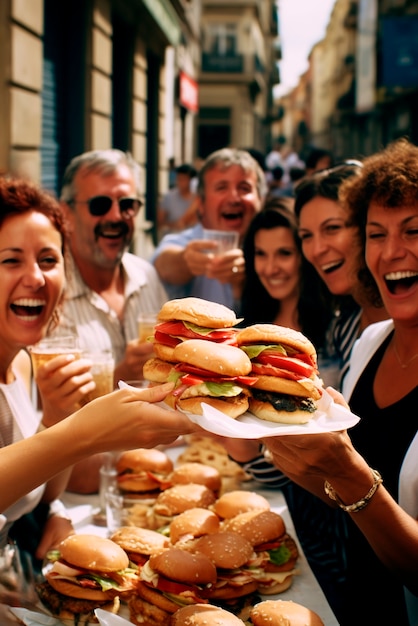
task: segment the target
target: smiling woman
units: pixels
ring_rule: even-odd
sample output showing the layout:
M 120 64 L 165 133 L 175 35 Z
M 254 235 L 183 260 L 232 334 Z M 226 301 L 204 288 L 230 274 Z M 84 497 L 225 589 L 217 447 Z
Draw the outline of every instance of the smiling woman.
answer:
M 405 140 L 399 140 L 380 152 L 365 159 L 359 175 L 348 179 L 341 188 L 341 208 L 351 219 L 360 234 L 359 245 L 367 264 L 360 276 L 368 293 L 380 297 L 391 319 L 368 326 L 354 347 L 349 371 L 344 382 L 343 392 L 352 412 L 362 419 L 350 433 L 335 433 L 329 436 L 267 442 L 276 464 L 302 486 L 338 505 L 347 517 L 346 536 L 339 538 L 346 549 L 347 581 L 338 620 L 341 625 L 381 623 L 416 624 L 418 617 L 418 525 L 418 471 L 417 434 L 418 372 L 415 358 L 418 350 L 418 148 Z M 413 592 L 405 594 L 400 580 Z
M 0 436 L 5 446 L 34 434 L 38 427 L 39 421 L 28 394 L 30 370 L 27 357 L 20 350 L 39 341 L 58 320 L 58 310 L 63 297 L 65 279 L 64 262 L 66 230 L 64 217 L 57 202 L 48 194 L 29 182 L 2 176 L 0 180 L 0 282 L 2 286 L 0 301 L 0 393 L 3 400 L 1 410 L 2 416 L 8 414 L 11 419 L 9 433 L 2 422 Z M 23 515 L 30 512 L 42 501 L 46 504 L 44 514 L 46 520 L 48 513 L 48 504 L 56 498 L 64 486 L 65 476 L 58 477 L 32 491 L 4 512 L 7 523 L 0 536 L 0 544 L 6 540 L 8 532 L 17 533 L 17 521 L 21 522 Z M 72 529 L 69 521 L 56 516 L 49 523 L 50 532 L 55 532 L 57 537 L 64 536 Z M 46 543 L 52 540 L 51 536 L 45 538 Z M 38 540 L 44 531 L 41 526 Z

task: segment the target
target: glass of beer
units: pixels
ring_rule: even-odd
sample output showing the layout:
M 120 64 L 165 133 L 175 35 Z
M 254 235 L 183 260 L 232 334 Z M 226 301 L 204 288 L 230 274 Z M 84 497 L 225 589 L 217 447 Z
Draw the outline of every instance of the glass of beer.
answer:
M 46 337 L 36 344 L 28 348 L 31 357 L 34 377 L 36 377 L 37 373 L 39 367 L 57 356 L 65 354 L 73 354 L 76 358 L 80 358 L 81 354 L 81 350 L 78 344 L 78 339 L 76 335 L 58 335 L 51 337 Z
M 87 395 L 84 400 L 84 404 L 94 399 L 112 392 L 114 388 L 114 370 L 115 364 L 113 356 L 110 351 L 103 351 L 101 352 L 83 352 L 83 358 L 91 359 L 92 365 L 90 370 L 91 372 L 96 386 L 94 390 Z
M 138 319 L 138 336 L 139 342 L 146 342 L 148 338 L 153 338 L 154 334 L 154 328 L 157 323 L 157 312 L 149 312 L 145 313 L 139 314 Z

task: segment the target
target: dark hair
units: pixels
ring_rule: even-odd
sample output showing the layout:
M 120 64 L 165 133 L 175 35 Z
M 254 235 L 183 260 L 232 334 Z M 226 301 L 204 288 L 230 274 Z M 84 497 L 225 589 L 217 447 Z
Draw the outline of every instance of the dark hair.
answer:
M 333 159 L 331 151 L 321 148 L 316 147 L 312 147 L 309 151 L 304 160 L 307 169 L 310 170 L 315 169 L 319 161 L 325 157 L 329 157 L 331 166 L 333 162 Z
M 331 299 L 326 297 L 326 291 L 313 266 L 304 259 L 301 250 L 301 243 L 297 233 L 297 222 L 292 210 L 288 210 L 294 201 L 290 198 L 274 198 L 268 200 L 262 210 L 254 216 L 244 240 L 243 249 L 246 266 L 246 280 L 243 288 L 241 313 L 244 318 L 243 324 L 246 326 L 257 323 L 272 323 L 280 309 L 280 301 L 271 297 L 262 284 L 255 270 L 254 264 L 255 250 L 255 235 L 259 230 L 264 229 L 270 230 L 279 227 L 288 228 L 291 232 L 301 256 L 301 263 L 300 296 L 297 308 L 299 321 L 302 331 L 318 349 L 324 344 L 326 332 L 333 315 L 333 309 Z
M 338 202 L 339 198 L 339 191 L 342 184 L 347 178 L 360 174 L 362 164 L 358 161 L 348 161 L 329 169 L 319 171 L 304 177 L 295 187 L 295 213 L 298 218 L 304 205 L 317 197 L 323 197 Z
M 305 204 L 318 197 L 325 198 L 339 203 L 341 190 L 346 181 L 351 180 L 356 180 L 362 173 L 363 163 L 356 160 L 348 160 L 331 168 L 313 173 L 305 177 L 296 185 L 295 192 L 295 214 L 298 219 Z M 381 306 L 380 298 L 372 297 L 370 291 L 364 288 L 364 284 L 360 277 L 366 269 L 364 251 L 359 251 L 357 262 L 358 264 L 357 275 L 360 285 L 363 286 L 363 292 L 368 301 L 375 306 Z M 336 308 L 340 310 L 341 314 L 348 315 L 359 308 L 352 296 L 339 296 L 334 298 Z M 347 210 L 347 222 L 352 225 L 355 225 L 351 211 Z M 361 233 L 358 234 L 360 240 Z
M 62 242 L 62 246 L 61 251 L 65 257 L 65 245 L 67 234 L 67 226 L 64 213 L 57 200 L 48 192 L 43 190 L 33 183 L 25 180 L 7 176 L 8 175 L 0 175 L 0 228 L 2 227 L 5 219 L 11 216 L 22 215 L 31 211 L 35 211 L 44 214 L 51 222 L 56 230 L 61 234 Z
M 363 259 L 365 256 L 366 234 L 366 226 L 369 204 L 374 203 L 395 210 L 400 207 L 418 204 L 418 147 L 409 142 L 405 137 L 390 143 L 386 148 L 364 160 L 360 176 L 346 181 L 340 191 L 340 200 L 342 205 L 348 212 L 353 223 L 359 230 Z M 371 300 L 381 305 L 381 297 L 372 275 L 365 264 L 359 271 L 359 279 Z
M 194 178 L 197 174 L 196 169 L 191 165 L 187 163 L 184 163 L 175 168 L 175 173 L 178 174 L 185 174 L 189 176 L 190 178 Z

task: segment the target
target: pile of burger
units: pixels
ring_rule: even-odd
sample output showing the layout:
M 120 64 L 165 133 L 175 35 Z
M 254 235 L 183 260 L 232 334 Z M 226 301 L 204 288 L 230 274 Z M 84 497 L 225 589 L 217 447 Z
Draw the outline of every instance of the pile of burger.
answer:
M 126 511 L 141 509 L 141 519 L 129 519 L 109 538 L 79 534 L 70 536 L 50 555 L 43 582 L 36 585 L 39 598 L 49 612 L 66 623 L 78 626 L 97 622 L 94 611 L 98 608 L 117 613 L 122 604 L 131 622 L 139 626 L 182 626 L 251 624 L 255 626 L 309 623 L 313 626 L 324 624 L 312 611 L 293 602 L 261 600 L 260 595 L 278 594 L 289 588 L 297 571 L 298 548 L 287 532 L 282 518 L 261 494 L 240 488 L 225 492 L 220 471 L 213 466 L 199 462 L 182 462 L 175 467 L 163 450 L 136 449 L 122 453 L 116 463 L 118 491 L 135 504 Z M 201 414 L 203 401 L 230 417 L 236 418 L 249 410 L 262 420 L 290 423 L 304 423 L 311 419 L 321 392 L 314 347 L 301 333 L 270 324 L 259 324 L 238 330 L 236 314 L 224 306 L 195 297 L 168 301 L 160 311 L 153 339 L 155 356 L 144 365 L 144 376 L 153 384 L 174 380 L 175 388 L 166 400 L 169 405 L 190 413 Z
M 308 423 L 317 409 L 315 402 L 322 396 L 322 380 L 318 377 L 316 351 L 312 343 L 301 333 L 292 329 L 272 324 L 255 324 L 240 329 L 236 327 L 239 322 L 234 312 L 222 305 L 198 298 L 189 297 L 167 301 L 160 310 L 153 338 L 155 358 L 149 359 L 144 366 L 144 377 L 153 384 L 175 381 L 175 388 L 165 401 L 171 406 L 193 414 L 202 414 L 202 402 L 209 404 L 229 417 L 236 418 L 249 411 L 259 418 L 267 421 L 295 424 Z
M 122 605 L 132 624 L 145 626 L 193 624 L 201 622 L 188 621 L 195 610 L 202 614 L 221 609 L 229 617 L 225 624 L 260 624 L 265 622 L 250 619 L 251 614 L 261 601 L 260 595 L 277 594 L 289 588 L 297 571 L 298 548 L 292 537 L 287 533 L 282 517 L 271 509 L 268 502 L 262 495 L 252 491 L 239 490 L 205 499 L 206 505 L 195 506 L 195 502 L 180 513 L 158 519 L 165 524 L 157 530 L 130 526 L 122 526 L 108 538 L 86 534 L 71 535 L 49 556 L 50 562 L 45 569 L 45 581 L 37 585 L 38 596 L 51 614 L 71 624 L 85 624 L 96 621 L 94 611 L 98 608 L 117 613 Z M 191 484 L 174 486 L 162 493 L 170 493 L 172 499 L 176 499 L 176 487 L 196 487 Z M 225 622 L 214 620 L 217 625 Z

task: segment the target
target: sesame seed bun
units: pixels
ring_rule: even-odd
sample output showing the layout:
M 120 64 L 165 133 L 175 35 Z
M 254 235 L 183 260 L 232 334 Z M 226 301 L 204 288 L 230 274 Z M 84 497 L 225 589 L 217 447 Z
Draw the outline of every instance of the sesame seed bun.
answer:
M 223 524 L 223 529 L 229 531 L 236 532 L 244 537 L 254 546 L 256 546 L 277 538 L 282 536 L 286 533 L 285 525 L 281 516 L 273 511 L 269 510 L 254 510 L 242 513 L 229 520 L 225 520 Z
M 251 611 L 250 616 L 252 623 L 256 626 L 324 626 L 324 623 L 317 613 L 304 606 L 292 601 L 278 600 L 267 600 L 256 605 Z
M 180 320 L 187 321 L 200 326 L 210 328 L 227 328 L 236 325 L 239 321 L 236 317 L 235 312 L 221 304 L 194 297 L 186 297 L 167 301 L 163 306 L 158 314 L 158 321 Z
M 196 538 L 219 531 L 220 525 L 220 521 L 217 515 L 212 510 L 196 507 L 187 510 L 174 517 L 170 524 L 169 530 L 171 543 L 175 544 L 180 541 L 184 542 L 186 540 Z
M 178 465 L 172 472 L 167 479 L 173 484 L 187 484 L 191 483 L 204 485 L 215 492 L 219 492 L 221 485 L 221 476 L 218 470 L 211 466 L 196 462 L 189 462 Z
M 170 626 L 243 626 L 244 622 L 232 613 L 222 608 L 206 604 L 197 604 L 184 607 L 176 611 L 172 616 Z
M 170 543 L 167 537 L 160 533 L 149 529 L 132 526 L 122 526 L 111 535 L 110 539 L 120 546 L 127 553 L 130 560 L 137 562 L 136 555 L 147 556 L 169 547 Z
M 246 540 L 243 536 L 233 532 L 219 532 L 200 537 L 194 545 L 194 552 L 204 553 L 214 563 L 217 568 L 228 569 L 234 569 L 243 566 L 254 554 L 253 548 L 250 542 Z
M 300 332 L 290 328 L 273 324 L 255 324 L 238 331 L 237 336 L 237 342 L 239 346 L 251 343 L 268 344 L 268 343 L 275 344 L 280 343 L 289 346 L 299 352 L 304 353 L 312 357 L 316 361 L 316 351 L 314 346 L 308 338 Z
M 223 519 L 230 519 L 241 513 L 253 510 L 270 510 L 270 505 L 266 498 L 256 492 L 241 490 L 236 490 L 234 491 L 227 492 L 218 498 L 213 507 L 214 510 L 219 517 Z
M 169 579 L 179 582 L 197 585 L 204 585 L 216 582 L 216 568 L 212 561 L 205 555 L 201 553 L 193 553 L 174 547 L 157 554 L 151 555 L 149 561 L 149 565 L 153 570 Z
M 226 344 L 220 344 L 200 339 L 191 339 L 178 344 L 174 349 L 174 355 L 176 362 L 181 362 L 201 368 L 213 373 L 229 377 L 246 375 L 250 373 L 252 368 L 251 362 L 247 355 L 237 347 Z

